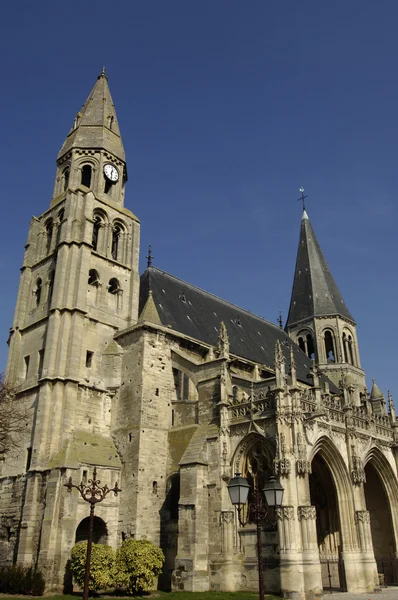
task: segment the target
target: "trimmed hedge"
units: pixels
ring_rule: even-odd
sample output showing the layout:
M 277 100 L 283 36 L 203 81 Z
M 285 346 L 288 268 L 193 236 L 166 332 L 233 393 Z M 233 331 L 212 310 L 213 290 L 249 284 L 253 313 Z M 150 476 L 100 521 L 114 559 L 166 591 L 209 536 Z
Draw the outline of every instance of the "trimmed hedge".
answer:
M 12 565 L 14 566 L 0 568 L 0 593 L 15 595 L 25 595 L 42 596 L 45 590 L 45 579 L 43 573 L 34 567 L 25 567 L 17 565 Z

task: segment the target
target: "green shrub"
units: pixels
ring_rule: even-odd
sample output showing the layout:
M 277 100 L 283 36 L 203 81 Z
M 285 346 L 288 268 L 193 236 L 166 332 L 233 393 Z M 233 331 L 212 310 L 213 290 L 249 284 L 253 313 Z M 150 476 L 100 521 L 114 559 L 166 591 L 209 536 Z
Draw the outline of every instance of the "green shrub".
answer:
M 33 571 L 32 580 L 32 584 L 31 591 L 30 593 L 34 596 L 42 596 L 45 590 L 45 579 L 43 573 L 39 570 L 35 570 Z
M 45 580 L 42 572 L 33 567 L 25 567 L 17 565 L 15 565 L 8 567 L 0 568 L 0 593 L 13 595 L 17 594 L 24 595 L 31 595 L 40 596 L 44 593 L 45 585 Z
M 138 540 L 130 539 L 123 542 L 121 546 L 116 552 L 116 556 L 114 572 L 114 579 L 117 586 L 125 588 L 131 594 L 137 593 L 150 590 L 153 586 L 156 578 L 160 573 L 164 562 L 164 555 L 161 549 L 148 540 Z
M 111 547 L 106 545 L 92 543 L 91 564 L 89 586 L 90 591 L 98 591 L 104 589 L 113 585 L 113 568 L 115 556 L 115 552 Z M 87 542 L 83 541 L 75 545 L 71 551 L 70 569 L 76 583 L 82 588 L 84 584 L 84 578 L 87 547 Z

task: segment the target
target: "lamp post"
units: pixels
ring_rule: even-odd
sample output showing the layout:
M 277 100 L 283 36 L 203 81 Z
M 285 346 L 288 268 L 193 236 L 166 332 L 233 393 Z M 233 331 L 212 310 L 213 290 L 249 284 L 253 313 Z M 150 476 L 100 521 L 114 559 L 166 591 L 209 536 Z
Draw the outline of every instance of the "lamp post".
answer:
M 89 584 L 91 560 L 92 540 L 94 518 L 95 504 L 102 502 L 109 492 L 113 492 L 116 497 L 122 490 L 118 487 L 118 483 L 116 481 L 114 488 L 109 488 L 106 484 L 101 487 L 100 484 L 100 480 L 97 480 L 97 472 L 96 467 L 94 467 L 93 474 L 93 478 L 88 480 L 88 485 L 82 482 L 78 485 L 73 484 L 71 476 L 65 485 L 70 493 L 73 488 L 77 489 L 83 499 L 90 504 L 89 531 L 88 536 L 84 581 L 83 596 L 83 600 L 88 600 L 89 592 Z
M 256 524 L 257 540 L 258 573 L 259 579 L 259 599 L 264 600 L 264 583 L 262 559 L 261 521 L 272 523 L 274 522 L 269 513 L 268 507 L 274 508 L 282 505 L 282 501 L 284 489 L 274 476 L 271 476 L 269 480 L 264 486 L 262 490 L 266 498 L 267 506 L 264 504 L 261 492 L 258 488 L 254 488 L 254 502 L 249 502 L 246 520 L 242 514 L 242 510 L 247 501 L 250 488 L 246 478 L 242 477 L 240 473 L 236 473 L 235 477 L 231 478 L 228 484 L 228 490 L 231 501 L 237 511 L 239 523 L 243 527 L 248 523 L 249 515 L 251 519 Z

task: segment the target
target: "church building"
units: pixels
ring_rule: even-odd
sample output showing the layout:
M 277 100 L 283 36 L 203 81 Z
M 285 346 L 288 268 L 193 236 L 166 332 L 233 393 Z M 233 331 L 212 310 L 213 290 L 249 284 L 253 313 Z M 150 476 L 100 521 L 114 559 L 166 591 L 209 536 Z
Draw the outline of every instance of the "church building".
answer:
M 125 538 L 148 539 L 163 548 L 166 563 L 159 581 L 160 588 L 191 591 L 258 590 L 256 526 L 251 520 L 242 528 L 228 494 L 228 481 L 239 471 L 253 488 L 261 489 L 273 474 L 284 488 L 283 505 L 274 509 L 275 518 L 261 524 L 265 589 L 298 600 L 309 600 L 332 588 L 360 593 L 398 582 L 398 425 L 391 396 L 385 398 L 374 381 L 370 394 L 366 388 L 354 316 L 349 311 L 330 271 L 307 214 L 304 209 L 290 306 L 286 330 L 151 265 L 139 276 L 140 221 L 124 204 L 128 165 L 106 74 L 103 70 L 73 124 L 57 156 L 54 192 L 48 209 L 30 222 L 13 324 L 10 332 L 7 377 L 29 408 L 30 420 L 18 455 L 0 459 L 0 564 L 38 565 L 45 573 L 49 589 L 61 588 L 68 577 L 66 566 L 73 544 L 87 538 L 89 506 L 75 490 L 69 494 L 65 484 L 71 476 L 74 483 L 89 481 L 95 466 L 102 484 L 123 489 L 117 497 L 110 493 L 96 508 L 93 540 L 117 548 Z

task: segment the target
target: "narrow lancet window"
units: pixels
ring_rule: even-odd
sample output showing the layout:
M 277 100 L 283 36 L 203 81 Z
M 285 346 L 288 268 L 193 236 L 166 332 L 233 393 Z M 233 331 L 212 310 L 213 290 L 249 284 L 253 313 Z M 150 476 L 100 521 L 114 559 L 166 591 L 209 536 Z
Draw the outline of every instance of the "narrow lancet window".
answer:
M 112 257 L 114 260 L 118 260 L 119 240 L 121 232 L 121 228 L 117 225 L 116 225 L 113 230 L 112 235 Z
M 95 216 L 94 219 L 92 242 L 93 250 L 97 251 L 98 247 L 98 243 L 99 233 L 101 225 L 101 220 L 99 216 Z
M 328 362 L 334 362 L 336 361 L 336 357 L 334 343 L 333 335 L 331 331 L 327 330 L 326 330 L 324 334 L 324 338 L 325 348 L 326 358 Z
M 70 173 L 70 169 L 68 168 L 66 168 L 63 173 L 63 190 L 66 191 L 68 187 L 69 183 Z
M 82 167 L 81 178 L 81 184 L 89 188 L 91 187 L 92 167 L 89 165 L 85 165 Z
M 36 282 L 36 286 L 35 291 L 34 290 L 35 296 L 36 306 L 39 306 L 41 298 L 42 292 L 42 279 L 40 278 L 38 278 Z
M 47 238 L 46 243 L 46 250 L 47 254 L 50 252 L 51 248 L 52 241 L 53 227 L 53 222 L 51 218 L 46 224 L 46 234 Z

